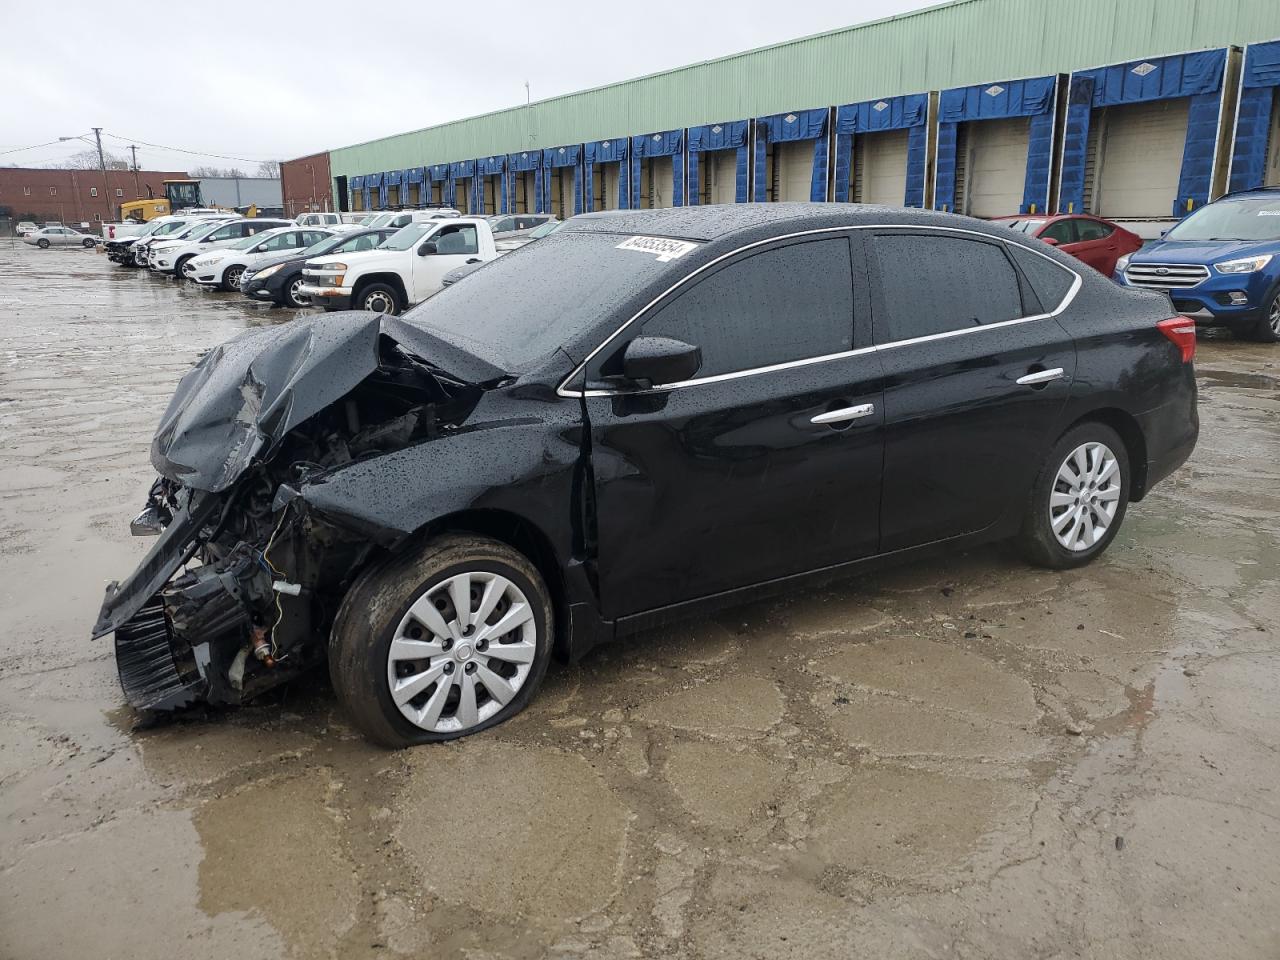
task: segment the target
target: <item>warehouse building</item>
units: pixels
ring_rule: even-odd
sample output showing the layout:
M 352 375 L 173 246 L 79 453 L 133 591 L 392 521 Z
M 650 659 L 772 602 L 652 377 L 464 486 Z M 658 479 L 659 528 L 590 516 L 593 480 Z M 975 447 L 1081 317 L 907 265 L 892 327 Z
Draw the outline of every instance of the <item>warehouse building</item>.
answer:
M 535 210 L 564 215 L 603 209 L 782 200 L 880 202 L 992 217 L 1022 212 L 1083 211 L 1132 222 L 1149 235 L 1228 190 L 1280 182 L 1280 6 L 1270 0 L 957 0 L 919 11 L 568 95 L 329 151 L 333 195 L 342 209 L 376 209 L 415 201 L 379 186 L 415 167 L 427 172 L 416 205 L 444 201 L 472 214 Z
M 165 196 L 163 182 L 168 179 L 187 179 L 188 173 L 180 171 L 122 170 L 75 169 L 0 167 L 0 220 L 13 221 L 56 222 L 74 225 L 116 221 L 120 219 L 120 205 L 128 201 Z

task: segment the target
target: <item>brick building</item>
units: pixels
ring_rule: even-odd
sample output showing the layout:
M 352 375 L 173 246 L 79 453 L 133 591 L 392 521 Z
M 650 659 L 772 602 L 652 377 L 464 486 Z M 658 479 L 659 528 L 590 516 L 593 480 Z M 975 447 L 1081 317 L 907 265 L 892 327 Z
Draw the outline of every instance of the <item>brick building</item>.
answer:
M 74 224 L 119 220 L 119 205 L 126 201 L 164 196 L 163 180 L 187 178 L 188 174 L 182 171 L 152 171 L 108 170 L 105 188 L 102 170 L 78 170 L 12 167 L 0 167 L 0 219 L 7 218 L 15 221 L 58 222 Z
M 329 153 L 325 152 L 281 162 L 281 175 L 284 212 L 286 216 L 293 217 L 305 212 L 334 210 L 331 188 Z

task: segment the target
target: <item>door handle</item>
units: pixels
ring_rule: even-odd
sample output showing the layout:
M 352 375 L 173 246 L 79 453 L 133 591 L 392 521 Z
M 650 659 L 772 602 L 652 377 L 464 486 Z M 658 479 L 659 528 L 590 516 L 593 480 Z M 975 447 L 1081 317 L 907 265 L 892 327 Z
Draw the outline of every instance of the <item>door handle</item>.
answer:
M 1026 385 L 1033 386 L 1046 384 L 1050 382 L 1065 378 L 1066 374 L 1063 368 L 1053 368 L 1029 373 L 1017 379 L 1016 383 L 1019 385 Z
M 875 412 L 874 403 L 867 403 L 826 412 L 812 417 L 811 423 L 817 425 L 826 425 L 850 421 L 872 416 Z

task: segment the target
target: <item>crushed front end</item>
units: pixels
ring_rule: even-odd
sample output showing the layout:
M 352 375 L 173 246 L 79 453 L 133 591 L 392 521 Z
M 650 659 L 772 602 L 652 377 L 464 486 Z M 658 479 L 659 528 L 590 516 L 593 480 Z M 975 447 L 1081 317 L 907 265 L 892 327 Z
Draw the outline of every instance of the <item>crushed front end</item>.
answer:
M 310 481 L 361 460 L 437 439 L 463 423 L 485 390 L 477 380 L 499 381 L 501 372 L 454 358 L 475 380 L 449 374 L 422 355 L 449 352 L 400 320 L 364 313 L 323 317 L 245 334 L 207 354 L 182 381 L 152 445 L 152 461 L 160 473 L 132 527 L 134 534 L 159 534 L 154 546 L 127 581 L 110 584 L 93 636 L 113 633 L 120 681 L 129 702 L 141 710 L 170 711 L 198 702 L 235 705 L 324 661 L 327 631 L 349 586 L 373 554 L 387 546 L 365 532 L 326 519 L 298 494 Z

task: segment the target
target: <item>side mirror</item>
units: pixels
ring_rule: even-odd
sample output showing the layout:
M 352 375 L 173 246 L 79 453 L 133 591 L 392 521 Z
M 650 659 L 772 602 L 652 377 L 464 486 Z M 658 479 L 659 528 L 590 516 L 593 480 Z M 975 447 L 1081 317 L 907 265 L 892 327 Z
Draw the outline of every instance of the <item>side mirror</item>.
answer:
M 425 256 L 432 255 L 437 253 L 437 243 L 433 240 L 427 240 L 422 243 L 417 251 L 419 256 Z
M 1042 241 L 1050 245 L 1055 247 L 1059 245 L 1059 241 L 1055 238 L 1051 237 L 1041 237 Z
M 630 342 L 624 351 L 622 359 L 622 374 L 626 379 L 645 386 L 677 383 L 692 378 L 702 366 L 701 348 L 681 341 L 663 337 L 638 337 Z

